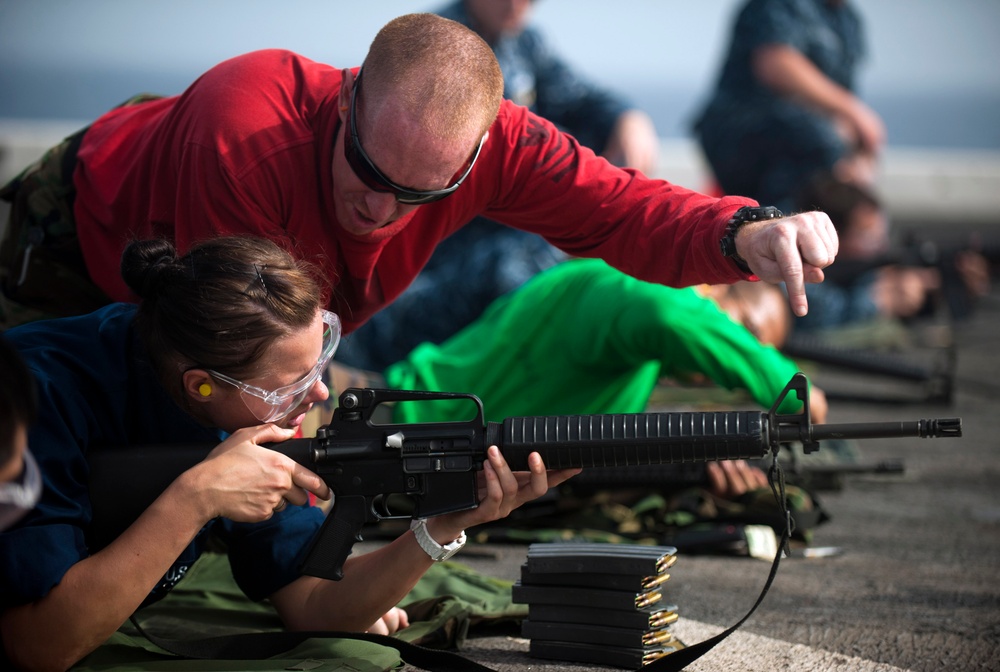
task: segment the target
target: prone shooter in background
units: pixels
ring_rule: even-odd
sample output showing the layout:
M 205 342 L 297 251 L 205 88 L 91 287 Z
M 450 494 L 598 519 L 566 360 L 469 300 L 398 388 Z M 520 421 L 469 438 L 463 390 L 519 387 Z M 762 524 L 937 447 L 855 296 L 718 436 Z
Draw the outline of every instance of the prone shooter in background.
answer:
M 916 240 L 911 244 L 893 245 L 887 213 L 873 189 L 836 179 L 830 174 L 822 174 L 807 184 L 797 196 L 797 208 L 802 209 L 821 208 L 829 214 L 841 240 L 837 261 L 826 270 L 826 282 L 806 288 L 811 308 L 795 325 L 804 332 L 815 332 L 888 320 L 905 322 L 941 307 L 946 309 L 951 320 L 965 319 L 972 311 L 976 300 L 990 292 L 990 266 L 988 258 L 972 245 L 946 247 L 929 240 Z

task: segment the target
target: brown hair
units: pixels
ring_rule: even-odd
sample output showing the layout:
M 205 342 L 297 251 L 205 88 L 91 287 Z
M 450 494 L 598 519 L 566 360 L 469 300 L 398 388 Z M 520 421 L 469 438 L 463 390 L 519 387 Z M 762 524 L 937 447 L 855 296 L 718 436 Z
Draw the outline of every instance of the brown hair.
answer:
M 298 260 L 268 239 L 236 236 L 211 239 L 197 244 L 185 255 L 179 257 L 172 243 L 160 239 L 133 242 L 124 251 L 121 266 L 122 276 L 130 288 L 142 299 L 135 318 L 135 327 L 160 375 L 165 377 L 178 370 L 172 364 L 210 368 L 237 377 L 250 372 L 274 341 L 312 323 L 318 310 L 325 304 L 316 269 L 309 263 Z
M 841 180 L 828 173 L 824 172 L 810 180 L 802 189 L 796 198 L 796 206 L 799 211 L 819 210 L 827 214 L 836 230 L 843 234 L 851 222 L 852 214 L 859 206 L 866 205 L 876 209 L 881 209 L 881 204 L 876 194 L 871 190 L 857 184 Z
M 428 120 L 427 129 L 441 137 L 452 139 L 469 134 L 469 129 L 477 129 L 480 136 L 489 129 L 497 115 L 503 94 L 503 76 L 491 48 L 479 35 L 457 22 L 427 13 L 403 15 L 387 23 L 376 35 L 363 64 L 367 104 L 376 105 L 379 99 L 389 95 L 408 110 L 419 111 L 422 118 Z

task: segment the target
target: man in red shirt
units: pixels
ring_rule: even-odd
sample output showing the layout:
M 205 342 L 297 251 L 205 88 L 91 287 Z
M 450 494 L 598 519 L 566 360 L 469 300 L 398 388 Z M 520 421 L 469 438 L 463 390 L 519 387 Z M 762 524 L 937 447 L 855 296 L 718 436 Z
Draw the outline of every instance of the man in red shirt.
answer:
M 93 301 L 132 299 L 117 271 L 122 250 L 132 238 L 167 237 L 182 251 L 201 238 L 229 234 L 263 235 L 320 264 L 333 288 L 330 309 L 339 314 L 348 333 L 401 293 L 427 261 L 437 243 L 477 215 L 538 234 L 573 256 L 599 257 L 634 277 L 674 286 L 732 282 L 756 275 L 765 281 L 786 283 L 794 312 L 807 310 L 803 282 L 818 282 L 837 251 L 837 238 L 828 216 L 813 212 L 740 226 L 727 260 L 719 248 L 734 212 L 755 202 L 738 196 L 716 199 L 609 164 L 538 116 L 502 98 L 503 78 L 491 49 L 476 34 L 457 23 L 429 14 L 412 14 L 392 20 L 377 34 L 361 69 L 337 69 L 280 49 L 257 51 L 225 61 L 202 75 L 181 95 L 115 108 L 71 140 L 58 165 L 72 176 L 72 186 L 55 196 L 65 217 L 55 225 L 27 201 L 30 168 L 3 191 L 15 203 L 0 258 L 0 282 L 7 299 L 57 314 L 83 312 L 97 306 L 76 304 L 66 298 L 85 284 L 96 284 Z M 71 265 L 76 254 L 79 276 L 56 288 L 50 284 Z M 53 253 L 53 239 L 64 245 Z

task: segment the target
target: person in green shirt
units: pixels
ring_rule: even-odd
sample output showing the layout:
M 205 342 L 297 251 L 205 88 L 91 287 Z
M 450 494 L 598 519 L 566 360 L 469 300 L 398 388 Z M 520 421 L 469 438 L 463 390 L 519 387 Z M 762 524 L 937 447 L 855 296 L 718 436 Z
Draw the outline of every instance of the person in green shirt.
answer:
M 570 260 L 542 273 L 517 290 L 494 302 L 478 320 L 440 345 L 423 343 L 383 372 L 387 386 L 396 389 L 472 392 L 482 399 L 487 419 L 497 421 L 510 416 L 644 412 L 654 388 L 662 378 L 685 379 L 692 375 L 702 376 L 728 389 L 745 389 L 755 401 L 768 409 L 798 368 L 795 363 L 731 317 L 732 295 L 697 288 L 676 289 L 636 280 L 597 259 Z M 393 412 L 397 422 L 428 422 L 452 419 L 457 411 L 447 401 L 428 409 L 422 404 L 403 404 Z M 785 399 L 780 412 L 797 412 L 802 406 L 796 398 Z M 748 302 L 737 297 L 736 304 Z

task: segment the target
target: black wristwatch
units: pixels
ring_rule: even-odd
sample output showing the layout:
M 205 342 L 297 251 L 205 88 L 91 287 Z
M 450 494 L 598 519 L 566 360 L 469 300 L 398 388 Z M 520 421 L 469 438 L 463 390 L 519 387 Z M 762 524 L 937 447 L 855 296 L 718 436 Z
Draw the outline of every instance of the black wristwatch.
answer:
M 778 208 L 771 206 L 745 206 L 737 210 L 727 224 L 724 234 L 720 241 L 720 249 L 723 256 L 732 259 L 744 273 L 753 273 L 746 262 L 737 252 L 735 241 L 736 234 L 741 227 L 750 222 L 782 218 L 783 214 Z

